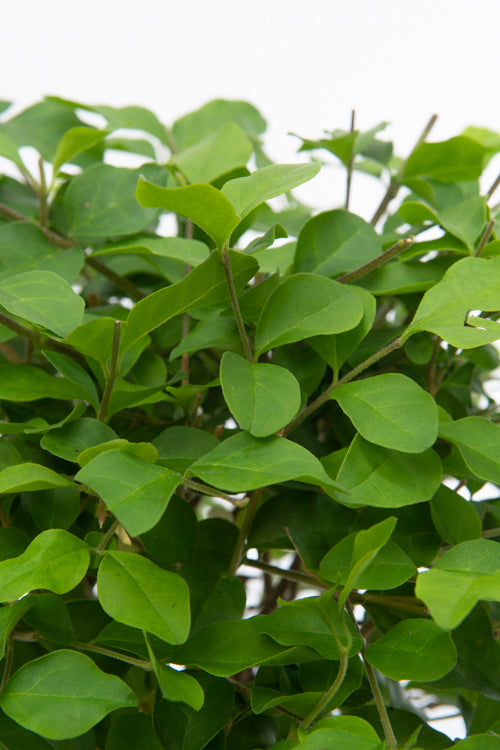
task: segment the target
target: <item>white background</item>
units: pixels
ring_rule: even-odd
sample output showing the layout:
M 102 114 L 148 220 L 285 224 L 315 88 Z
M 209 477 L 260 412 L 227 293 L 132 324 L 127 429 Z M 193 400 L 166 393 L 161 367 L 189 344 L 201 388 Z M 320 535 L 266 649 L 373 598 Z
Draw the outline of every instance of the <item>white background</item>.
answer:
M 500 131 L 500 99 L 498 95 L 500 6 L 499 0 L 478 0 L 474 4 L 460 0 L 293 0 L 140 0 L 45 0 L 3 0 L 0 19 L 0 98 L 11 99 L 23 107 L 49 93 L 93 104 L 103 103 L 118 106 L 137 104 L 150 108 L 166 123 L 214 98 L 247 99 L 257 106 L 270 124 L 267 142 L 271 157 L 281 161 L 298 161 L 296 139 L 286 135 L 289 130 L 308 137 L 319 137 L 324 129 L 348 128 L 351 109 L 356 108 L 358 127 L 366 130 L 384 119 L 394 123 L 383 136 L 394 140 L 398 154 L 406 155 L 432 113 L 440 114 L 431 139 L 438 140 L 455 135 L 470 123 Z M 321 208 L 339 205 L 343 199 L 343 177 L 327 170 L 299 194 Z M 368 217 L 380 198 L 371 178 L 355 176 L 352 207 Z M 441 723 L 438 727 L 454 736 L 462 733 L 460 726 Z

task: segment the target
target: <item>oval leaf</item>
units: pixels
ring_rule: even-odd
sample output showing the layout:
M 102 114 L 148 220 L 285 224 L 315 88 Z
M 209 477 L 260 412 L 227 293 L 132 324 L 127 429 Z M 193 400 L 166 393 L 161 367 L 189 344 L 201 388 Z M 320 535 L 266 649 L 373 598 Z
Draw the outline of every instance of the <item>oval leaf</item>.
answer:
M 224 397 L 234 418 L 242 428 L 257 437 L 265 437 L 272 434 L 287 424 L 295 415 L 300 407 L 301 395 L 299 383 L 293 375 L 284 368 L 269 364 L 254 364 L 233 352 L 225 352 L 221 360 L 220 377 Z
M 439 679 L 451 671 L 456 662 L 457 654 L 455 646 L 449 633 L 442 631 L 432 620 L 420 619 L 408 619 L 399 623 L 370 646 L 366 652 L 366 658 L 369 663 L 392 680 L 410 680 L 430 682 Z
M 116 621 L 144 630 L 157 636 L 168 643 L 175 644 L 183 643 L 188 637 L 190 626 L 189 590 L 186 582 L 179 575 L 163 570 L 146 558 L 134 553 L 109 551 L 106 555 L 99 568 L 97 583 L 98 597 L 102 607 Z
M 500 484 L 500 427 L 484 417 L 466 417 L 452 422 L 447 422 L 440 425 L 439 432 L 440 437 L 454 444 L 459 450 L 465 462 L 474 474 L 485 480 Z
M 69 283 L 56 274 L 49 271 L 38 270 L 21 273 L 0 280 L 0 304 L 9 312 L 35 325 L 40 326 L 53 332 L 62 337 L 68 336 L 74 328 L 82 323 L 85 300 L 74 292 Z
M 81 540 L 66 531 L 58 529 L 49 529 L 39 534 L 21 555 L 0 562 L 0 601 L 7 602 L 15 600 L 34 589 L 47 589 L 59 595 L 72 590 L 82 579 L 88 569 L 90 554 L 88 546 Z
M 437 437 L 438 427 L 438 410 L 434 399 L 411 379 L 398 373 L 388 373 L 345 384 L 332 392 L 332 398 L 338 402 L 342 409 L 349 417 L 360 434 L 368 441 L 390 448 L 409 453 L 420 453 L 433 445 Z
M 308 338 L 311 336 L 338 333 L 354 328 L 360 321 L 363 315 L 363 308 L 358 295 L 347 286 L 321 276 L 310 274 L 296 274 L 289 277 L 272 292 L 265 304 L 258 322 L 255 341 L 256 356 L 274 347 Z
M 91 659 L 83 654 L 68 650 L 57 650 L 23 665 L 9 681 L 0 696 L 0 705 L 5 713 L 25 728 L 50 739 L 59 740 L 69 739 L 81 735 L 100 721 L 109 713 L 119 708 L 137 707 L 137 699 L 131 689 L 116 676 L 106 674 L 99 669 Z

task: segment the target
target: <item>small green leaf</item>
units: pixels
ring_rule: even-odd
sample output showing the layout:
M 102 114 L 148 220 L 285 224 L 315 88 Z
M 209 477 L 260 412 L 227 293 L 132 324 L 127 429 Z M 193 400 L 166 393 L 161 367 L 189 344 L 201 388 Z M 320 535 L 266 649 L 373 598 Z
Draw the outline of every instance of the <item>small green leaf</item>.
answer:
M 0 659 L 4 659 L 7 644 L 10 634 L 17 624 L 24 616 L 29 609 L 33 606 L 36 598 L 32 595 L 28 595 L 17 601 L 11 603 L 4 606 L 0 607 Z
M 459 750 L 500 750 L 500 736 L 491 734 L 482 734 L 472 735 L 465 739 L 456 743 L 453 747 Z
M 391 508 L 400 507 L 431 499 L 440 485 L 442 476 L 441 462 L 436 454 L 431 449 L 419 454 L 407 454 L 381 447 L 366 441 L 358 434 L 351 444 L 336 479 L 349 493 L 345 498 L 339 497 L 341 501 L 353 506 L 362 505 Z
M 72 486 L 72 482 L 54 471 L 42 465 L 27 462 L 8 467 L 0 471 L 0 493 L 36 491 L 58 487 L 65 487 Z
M 256 356 L 274 347 L 308 338 L 315 335 L 340 333 L 354 328 L 360 321 L 363 314 L 363 309 L 358 295 L 347 286 L 321 276 L 310 274 L 295 274 L 284 281 L 272 292 L 265 304 L 258 322 L 255 340 Z
M 229 438 L 191 465 L 188 473 L 192 476 L 196 476 L 212 485 L 234 493 L 251 490 L 271 484 L 283 482 L 293 479 L 322 487 L 329 494 L 336 497 L 340 487 L 329 478 L 317 458 L 303 447 L 289 440 L 275 436 L 257 439 L 244 431 Z
M 126 328 L 122 337 L 122 351 L 124 352 L 143 336 L 174 317 L 192 308 L 200 309 L 217 304 L 224 304 L 229 298 L 226 279 L 223 267 L 217 254 L 213 253 L 208 259 L 190 272 L 183 280 L 155 292 L 136 304 L 129 314 Z M 230 254 L 232 275 L 237 291 L 241 290 L 258 269 L 258 263 L 252 258 L 231 250 Z
M 99 143 L 109 134 L 110 130 L 99 130 L 89 127 L 77 127 L 69 130 L 65 133 L 58 145 L 53 161 L 53 166 L 54 176 L 58 173 L 63 164 L 70 163 L 75 156 Z
M 167 665 L 163 665 L 157 658 L 152 648 L 146 633 L 144 633 L 149 654 L 160 689 L 164 699 L 173 702 L 181 702 L 185 703 L 198 712 L 203 705 L 204 699 L 204 695 L 203 690 L 195 678 L 183 671 L 179 671 Z
M 433 522 L 442 539 L 448 544 L 455 545 L 468 540 L 481 538 L 481 520 L 474 507 L 474 503 L 468 501 L 457 493 L 442 485 L 431 501 L 430 506 Z
M 88 463 L 76 474 L 75 479 L 86 484 L 101 495 L 109 510 L 115 515 L 131 536 L 136 536 L 145 532 L 154 527 L 164 512 L 175 489 L 182 481 L 182 476 L 166 468 L 153 465 L 128 451 L 118 450 L 109 450 L 99 454 Z
M 245 218 L 252 210 L 269 199 L 276 197 L 313 178 L 320 171 L 320 163 L 314 162 L 305 164 L 286 164 L 272 165 L 259 169 L 247 177 L 238 178 L 227 182 L 222 189 L 222 194 L 233 204 L 236 215 L 241 219 Z
M 150 443 L 143 442 L 141 443 L 130 442 L 123 438 L 114 438 L 105 442 L 99 443 L 85 449 L 78 455 L 78 462 L 82 468 L 99 455 L 107 451 L 113 451 L 117 450 L 124 451 L 136 456 L 147 463 L 154 464 L 158 459 L 158 453 L 155 447 Z
M 337 401 L 342 409 L 350 418 L 356 428 L 365 439 L 382 446 L 410 453 L 420 453 L 433 445 L 437 438 L 438 428 L 438 412 L 434 399 L 411 379 L 398 373 L 388 373 L 345 384 L 332 392 L 332 399 Z
M 152 633 L 168 643 L 175 644 L 183 643 L 187 639 L 190 627 L 189 590 L 185 581 L 179 575 L 163 570 L 146 558 L 138 554 L 108 551 L 99 568 L 97 583 L 98 598 L 105 612 L 118 622 Z
M 156 207 L 169 211 L 173 211 L 189 218 L 211 237 L 218 247 L 222 247 L 228 240 L 232 232 L 240 222 L 241 218 L 236 213 L 232 203 L 218 190 L 209 184 L 200 183 L 176 188 L 164 188 L 147 181 L 141 177 L 137 185 L 136 196 L 140 205 L 147 208 Z
M 205 243 L 192 239 L 187 239 L 183 237 L 159 237 L 139 236 L 132 239 L 127 239 L 107 244 L 92 253 L 93 257 L 100 256 L 120 254 L 152 255 L 179 260 L 194 267 L 205 261 L 210 253 Z
M 245 167 L 252 153 L 252 145 L 239 125 L 234 122 L 230 121 L 214 134 L 207 137 L 177 154 L 173 154 L 170 162 L 181 171 L 190 183 L 209 183 L 239 167 Z
M 425 603 L 437 625 L 444 630 L 451 630 L 460 624 L 479 600 L 500 601 L 500 545 L 496 542 L 483 539 L 462 542 L 451 549 L 440 558 L 431 570 L 419 573 L 415 590 L 418 597 Z
M 410 680 L 431 682 L 445 676 L 454 666 L 457 658 L 456 649 L 449 633 L 442 631 L 432 620 L 420 619 L 408 619 L 399 623 L 370 646 L 366 652 L 366 658 L 369 663 L 392 680 Z
M 19 154 L 18 147 L 15 142 L 10 139 L 4 132 L 0 131 L 0 156 L 1 156 L 11 161 L 22 170 L 25 170 L 26 168 Z
M 358 216 L 342 209 L 320 213 L 309 220 L 303 227 L 298 238 L 294 269 L 297 272 L 310 272 L 331 277 L 341 273 L 355 270 L 382 253 L 382 245 L 379 237 L 371 225 Z
M 472 180 L 479 178 L 482 172 L 484 165 L 485 148 L 476 141 L 466 136 L 456 136 L 446 141 L 431 143 L 423 143 L 414 150 L 406 162 L 401 180 L 411 188 L 413 178 L 420 176 L 428 176 L 443 182 L 450 182 Z
M 49 271 L 29 271 L 15 275 L 0 280 L 0 304 L 9 312 L 33 324 L 43 327 L 64 338 L 83 321 L 84 300 L 72 290 L 71 286 L 64 279 Z
M 256 437 L 267 437 L 283 427 L 292 419 L 300 408 L 301 398 L 300 386 L 295 377 L 287 369 L 269 364 L 254 364 L 240 356 L 231 352 L 225 352 L 221 360 L 220 377 L 224 397 L 233 416 L 242 429 L 246 430 Z
M 497 310 L 500 306 L 500 258 L 483 258 L 473 257 L 460 260 L 452 265 L 445 274 L 441 281 L 426 292 L 411 323 L 402 336 L 403 341 L 418 331 L 429 331 L 438 335 L 453 346 L 463 348 L 472 348 L 495 341 L 500 335 L 500 328 L 497 324 L 482 318 L 475 323 L 476 327 L 464 326 L 468 313 L 472 310 Z
M 89 548 L 83 541 L 65 531 L 58 529 L 51 529 L 40 533 L 20 556 L 0 562 L 0 601 L 9 602 L 19 598 L 29 591 L 41 588 L 62 594 L 72 590 L 82 579 L 88 568 L 90 556 Z
M 220 442 L 212 434 L 201 429 L 181 425 L 168 428 L 158 434 L 153 443 L 158 451 L 159 461 L 162 465 L 183 474 L 193 462 L 217 446 Z
M 40 442 L 41 447 L 53 454 L 68 461 L 76 462 L 79 456 L 83 451 L 91 446 L 98 445 L 108 440 L 113 440 L 117 434 L 109 427 L 96 419 L 82 418 L 67 423 L 61 427 L 46 433 L 42 438 Z
M 80 387 L 64 378 L 56 378 L 41 368 L 27 365 L 0 364 L 0 398 L 9 401 L 16 401 L 25 402 L 48 398 L 65 400 L 84 399 L 85 394 Z
M 465 417 L 452 422 L 440 423 L 439 436 L 455 445 L 459 450 L 464 460 L 473 473 L 482 479 L 496 483 L 500 483 L 500 426 L 483 417 Z
M 26 728 L 49 739 L 60 740 L 76 737 L 84 733 L 104 718 L 108 713 L 119 708 L 137 707 L 137 698 L 129 687 L 117 677 L 102 672 L 89 657 L 75 651 L 58 650 L 24 664 L 8 682 L 0 697 L 0 706 L 7 715 Z
M 165 128 L 154 113 L 150 110 L 146 108 L 138 106 L 113 107 L 106 105 L 95 105 L 87 108 L 102 115 L 107 121 L 110 128 L 114 130 L 121 129 L 126 129 L 141 130 L 154 136 L 162 142 L 166 143 L 166 135 Z

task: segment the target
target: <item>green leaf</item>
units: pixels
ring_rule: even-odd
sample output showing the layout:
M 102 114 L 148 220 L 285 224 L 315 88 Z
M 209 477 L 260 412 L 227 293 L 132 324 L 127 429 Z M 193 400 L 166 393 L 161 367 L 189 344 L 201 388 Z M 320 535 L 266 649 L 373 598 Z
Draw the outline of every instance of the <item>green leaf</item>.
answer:
M 192 707 L 194 710 L 199 711 L 203 705 L 204 699 L 204 695 L 203 690 L 195 678 L 183 671 L 178 671 L 167 665 L 163 665 L 157 658 L 152 648 L 146 633 L 144 634 L 149 654 L 160 689 L 164 699 L 173 702 L 182 702 Z
M 350 564 L 351 568 L 346 582 L 338 600 L 339 609 L 343 609 L 346 600 L 353 588 L 357 587 L 358 582 L 363 573 L 376 557 L 378 552 L 386 545 L 389 540 L 398 520 L 394 517 L 390 517 L 368 529 L 359 531 L 355 536 L 352 554 Z
M 436 454 L 431 449 L 419 454 L 407 454 L 381 447 L 368 442 L 358 434 L 351 444 L 336 479 L 350 493 L 344 498 L 338 498 L 343 502 L 352 506 L 363 505 L 391 508 L 400 507 L 431 499 L 440 485 L 442 474 L 441 462 Z
M 166 468 L 153 465 L 128 451 L 118 450 L 110 450 L 99 454 L 82 468 L 76 475 L 75 479 L 88 485 L 101 496 L 108 508 L 120 521 L 131 536 L 136 536 L 145 532 L 154 527 L 162 515 L 175 489 L 182 481 L 182 476 Z
M 58 145 L 53 161 L 53 168 L 54 176 L 58 173 L 63 164 L 72 162 L 73 157 L 101 142 L 109 133 L 109 130 L 99 130 L 89 127 L 77 127 L 69 130 L 65 133 Z
M 107 364 L 111 356 L 113 335 L 115 320 L 109 317 L 103 317 L 94 319 L 84 323 L 73 330 L 65 340 L 65 343 L 83 354 L 96 360 L 102 365 L 103 370 L 107 373 Z
M 122 254 L 150 255 L 176 259 L 194 267 L 206 260 L 209 254 L 207 246 L 201 241 L 180 237 L 159 237 L 139 236 L 135 238 L 107 244 L 91 254 L 95 256 Z
M 425 603 L 437 625 L 445 630 L 454 629 L 467 615 L 479 600 L 500 601 L 500 548 L 497 542 L 483 539 L 462 542 L 444 554 L 430 570 L 418 574 L 415 593 Z
M 128 349 L 143 336 L 174 317 L 192 308 L 200 309 L 217 304 L 224 304 L 229 297 L 224 269 L 217 254 L 213 253 L 208 259 L 190 272 L 182 281 L 155 292 L 136 304 L 129 314 L 126 328 L 122 337 L 122 353 Z M 252 258 L 231 250 L 230 255 L 233 279 L 237 292 L 241 290 L 258 269 L 257 262 Z
M 336 497 L 340 487 L 329 478 L 317 458 L 303 447 L 291 441 L 275 436 L 257 439 L 244 431 L 229 438 L 190 466 L 188 474 L 200 478 L 210 484 L 230 492 L 238 493 L 293 479 L 322 487 L 329 494 Z
M 413 178 L 424 175 L 445 182 L 475 180 L 481 175 L 484 166 L 485 148 L 476 141 L 466 136 L 456 136 L 446 141 L 431 143 L 423 143 L 414 150 L 406 162 L 401 180 L 411 188 Z
M 114 130 L 119 129 L 126 129 L 141 130 L 154 136 L 166 144 L 166 135 L 165 128 L 154 113 L 148 109 L 138 106 L 113 107 L 106 105 L 95 105 L 87 108 L 104 116 L 107 121 L 110 128 Z
M 20 556 L 0 562 L 0 601 L 9 602 L 19 598 L 29 591 L 41 588 L 62 594 L 72 590 L 81 580 L 87 571 L 90 555 L 88 546 L 81 540 L 65 531 L 58 529 L 50 529 L 39 534 Z
M 481 196 L 474 196 L 458 203 L 453 204 L 435 212 L 424 204 L 413 202 L 403 202 L 398 211 L 399 215 L 407 222 L 411 224 L 418 224 L 428 220 L 437 223 L 450 234 L 462 241 L 470 253 L 474 252 L 475 245 L 487 221 L 487 208 L 486 199 Z
M 181 171 L 190 183 L 209 183 L 239 167 L 245 167 L 252 153 L 252 145 L 239 125 L 231 121 L 224 125 L 215 133 L 176 154 L 171 156 L 171 163 Z
M 430 503 L 432 519 L 437 530 L 446 543 L 452 545 L 481 537 L 481 521 L 473 503 L 468 501 L 457 493 L 442 485 Z
M 24 272 L 0 280 L 0 304 L 10 313 L 24 319 L 33 324 L 43 327 L 64 338 L 83 321 L 84 300 L 72 290 L 71 286 L 63 279 L 50 271 L 37 270 Z
M 118 450 L 126 452 L 136 456 L 143 461 L 152 464 L 156 463 L 158 457 L 158 453 L 155 447 L 150 443 L 143 442 L 141 443 L 133 443 L 123 438 L 115 438 L 105 442 L 94 445 L 83 450 L 79 455 L 77 460 L 82 468 L 99 455 L 107 451 L 113 451 Z
M 232 232 L 240 222 L 241 218 L 236 213 L 232 203 L 221 192 L 211 185 L 201 183 L 175 188 L 164 188 L 147 181 L 141 177 L 137 185 L 136 196 L 140 205 L 147 208 L 156 207 L 175 212 L 189 218 L 213 239 L 217 247 L 222 247 L 228 240 Z
M 38 367 L 26 365 L 0 364 L 0 398 L 9 401 L 15 401 L 26 402 L 44 398 L 67 400 L 85 398 L 85 394 L 80 387 L 64 378 L 57 378 Z
M 390 540 L 377 547 L 376 531 L 369 535 L 367 539 L 361 541 L 372 543 L 372 550 L 363 555 L 354 548 L 358 534 L 367 532 L 359 532 L 346 536 L 327 553 L 321 562 L 320 569 L 321 576 L 332 583 L 343 585 L 347 596 L 354 583 L 355 588 L 374 590 L 385 590 L 395 588 L 409 579 L 415 572 L 416 568 L 412 561 L 394 541 Z M 378 528 L 378 524 L 367 531 Z M 385 530 L 391 529 L 389 524 Z
M 500 736 L 489 734 L 470 735 L 467 739 L 457 742 L 453 747 L 462 750 L 500 750 Z
M 179 343 L 170 353 L 169 360 L 174 360 L 183 354 L 210 348 L 221 348 L 236 347 L 240 343 L 240 339 L 236 323 L 234 316 L 228 317 L 222 316 L 217 312 L 212 315 L 208 315 L 198 322 L 185 338 L 182 339 Z
M 153 724 L 152 716 L 141 712 L 130 713 L 126 712 L 115 715 L 106 738 L 106 750 L 121 750 L 128 745 L 136 750 L 162 750 L 162 748 L 156 734 Z
M 500 483 L 500 426 L 483 417 L 464 417 L 453 422 L 441 423 L 439 429 L 439 436 L 455 445 L 459 450 L 464 460 L 473 473 L 482 479 L 496 483 Z
M 320 163 L 314 162 L 303 164 L 288 164 L 272 165 L 259 169 L 247 177 L 238 178 L 227 182 L 223 187 L 221 193 L 232 203 L 237 216 L 241 219 L 245 218 L 252 210 L 269 199 L 276 197 L 313 178 L 320 171 Z
M 355 270 L 382 253 L 382 245 L 379 237 L 371 225 L 358 216 L 342 209 L 320 213 L 309 220 L 303 227 L 298 238 L 294 269 L 297 272 L 310 272 L 331 277 L 341 273 Z
M 328 723 L 324 720 L 316 725 L 313 731 L 302 740 L 298 746 L 302 750 L 335 750 L 340 747 L 344 750 L 382 750 L 382 745 L 373 728 L 366 722 L 356 717 L 346 716 L 332 717 L 341 721 Z
M 220 442 L 212 434 L 201 429 L 185 426 L 173 426 L 159 433 L 152 443 L 158 451 L 159 461 L 164 466 L 183 474 L 193 462 L 217 446 Z
M 321 276 L 310 274 L 295 274 L 284 281 L 272 292 L 262 310 L 257 327 L 255 340 L 256 356 L 274 347 L 308 338 L 315 335 L 341 333 L 355 327 L 360 321 L 363 314 L 363 309 L 358 295 L 347 286 Z
M 500 258 L 485 259 L 481 258 L 465 258 L 451 265 L 440 282 L 426 292 L 411 323 L 402 336 L 403 341 L 418 331 L 426 330 L 438 335 L 453 346 L 461 348 L 472 348 L 495 341 L 499 336 L 500 329 L 497 324 L 482 318 L 474 324 L 480 327 L 464 327 L 464 321 L 471 310 L 497 310 L 500 306 Z
M 12 631 L 30 608 L 33 606 L 35 599 L 33 595 L 28 595 L 17 601 L 15 601 L 0 608 L 0 660 L 4 658 L 9 637 Z
M 173 134 L 179 148 L 183 149 L 199 141 L 216 132 L 228 122 L 236 122 L 247 134 L 258 135 L 266 130 L 266 122 L 255 107 L 244 101 L 217 99 L 209 102 L 200 108 L 176 120 L 173 125 Z
M 438 415 L 436 403 L 430 394 L 425 391 L 411 379 L 398 373 L 388 373 L 344 384 L 332 392 L 332 397 L 349 417 L 360 434 L 367 440 L 382 446 L 409 453 L 420 453 L 431 447 L 437 439 L 438 425 Z
M 0 471 L 0 493 L 22 492 L 42 490 L 57 487 L 63 487 L 72 486 L 72 482 L 47 467 L 37 464 L 27 462 L 8 467 Z
M 46 161 L 51 161 L 57 148 L 58 143 L 66 131 L 82 124 L 75 114 L 73 108 L 64 103 L 56 101 L 42 101 L 24 110 L 4 124 L 2 130 L 19 146 L 34 146 Z
M 68 248 L 63 250 L 52 243 L 46 238 L 40 228 L 31 223 L 18 221 L 20 222 L 10 222 L 0 227 L 0 278 L 5 278 L 23 271 L 41 270 L 54 272 L 71 284 L 77 277 L 83 265 L 84 259 L 83 249 L 76 247 Z M 17 248 L 15 253 L 11 252 L 13 247 Z
M 109 427 L 96 419 L 82 418 L 67 423 L 60 428 L 52 430 L 44 435 L 40 442 L 41 447 L 53 454 L 68 461 L 76 462 L 80 453 L 91 446 L 98 445 L 108 440 L 113 440 L 117 434 Z
M 445 676 L 454 666 L 457 658 L 456 649 L 449 633 L 444 632 L 431 621 L 424 619 L 407 619 L 397 625 L 367 648 L 366 655 L 367 661 L 378 670 L 393 680 L 410 680 L 431 682 Z
M 70 487 L 60 487 L 39 491 L 30 496 L 30 512 L 34 522 L 41 531 L 51 528 L 69 529 L 76 520 L 80 513 L 80 494 L 76 486 Z
M 105 612 L 118 622 L 152 633 L 168 643 L 175 644 L 183 643 L 187 639 L 190 627 L 189 590 L 187 584 L 179 575 L 163 570 L 146 558 L 138 554 L 108 551 L 99 568 L 97 583 L 98 598 Z
M 256 437 L 267 437 L 283 427 L 292 419 L 300 408 L 301 398 L 300 386 L 295 377 L 287 369 L 269 364 L 254 364 L 240 356 L 231 352 L 225 352 L 221 360 L 220 377 L 224 397 L 233 416 L 242 429 L 246 430 Z
M 8 682 L 0 697 L 0 706 L 7 715 L 26 728 L 50 739 L 59 740 L 72 738 L 82 734 L 99 722 L 110 712 L 119 708 L 136 707 L 137 699 L 129 687 L 116 676 L 108 675 L 101 671 L 87 655 L 68 650 L 58 650 L 23 665 Z
M 144 165 L 138 170 L 114 167 L 106 164 L 97 164 L 85 169 L 80 175 L 74 176 L 64 194 L 63 207 L 69 237 L 77 243 L 90 244 L 101 241 L 109 237 L 115 237 L 144 231 L 156 218 L 159 212 L 155 209 L 144 209 L 136 202 L 135 193 L 138 176 L 143 174 L 159 181 L 166 180 L 166 171 L 155 164 Z
M 85 394 L 85 400 L 89 402 L 97 413 L 99 408 L 99 398 L 96 386 L 94 381 L 87 371 L 73 359 L 60 353 L 45 349 L 43 353 L 45 357 L 56 369 L 61 375 L 79 386 Z

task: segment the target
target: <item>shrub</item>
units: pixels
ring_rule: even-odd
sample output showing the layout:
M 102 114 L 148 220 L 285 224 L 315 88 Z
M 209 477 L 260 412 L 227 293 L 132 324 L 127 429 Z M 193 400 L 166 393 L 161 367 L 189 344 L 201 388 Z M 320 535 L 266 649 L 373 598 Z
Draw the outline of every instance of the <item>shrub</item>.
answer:
M 0 129 L 0 152 L 10 166 L 0 180 L 0 355 L 1 442 L 0 617 L 2 657 L 0 744 L 6 748 L 241 750 L 261 748 L 447 748 L 453 743 L 414 706 L 415 687 L 428 703 L 445 704 L 464 717 L 470 738 L 456 745 L 468 750 L 500 748 L 500 648 L 496 640 L 500 618 L 500 436 L 497 407 L 487 384 L 499 362 L 496 347 L 500 301 L 500 241 L 495 239 L 495 209 L 488 206 L 496 185 L 481 195 L 479 177 L 500 146 L 500 136 L 475 126 L 444 142 L 426 142 L 433 119 L 406 161 L 397 158 L 379 131 L 330 131 L 318 140 L 300 139 L 303 164 L 275 165 L 262 149 L 263 118 L 246 102 L 214 101 L 165 128 L 150 110 L 91 106 L 49 97 L 13 117 L 4 112 Z M 345 207 L 315 213 L 289 192 L 315 176 L 321 167 L 308 153 L 346 168 Z M 389 187 L 371 223 L 348 211 L 351 184 L 361 170 Z

